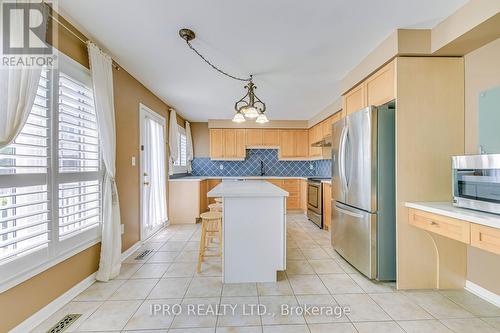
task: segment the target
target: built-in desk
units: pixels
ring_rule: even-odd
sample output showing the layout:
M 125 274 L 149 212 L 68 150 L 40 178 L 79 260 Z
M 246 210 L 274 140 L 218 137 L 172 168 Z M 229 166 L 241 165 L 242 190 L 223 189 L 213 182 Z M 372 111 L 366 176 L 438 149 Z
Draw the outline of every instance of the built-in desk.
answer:
M 500 255 L 500 215 L 491 214 L 457 207 L 447 202 L 418 202 L 404 204 L 408 208 L 409 224 L 428 232 L 434 243 L 436 251 L 437 283 L 436 288 L 460 287 L 465 283 L 466 267 L 466 246 L 468 245 Z

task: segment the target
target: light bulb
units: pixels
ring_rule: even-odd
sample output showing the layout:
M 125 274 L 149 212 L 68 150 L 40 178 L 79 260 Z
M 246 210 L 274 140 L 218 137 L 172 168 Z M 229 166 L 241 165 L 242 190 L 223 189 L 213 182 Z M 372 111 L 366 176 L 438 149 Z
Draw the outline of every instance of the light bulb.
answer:
M 234 116 L 232 120 L 232 121 L 237 123 L 241 123 L 246 121 L 245 117 L 241 114 L 243 113 L 237 112 Z
M 260 113 L 257 118 L 256 121 L 256 123 L 260 123 L 261 124 L 269 122 L 269 121 L 266 115 L 262 113 Z
M 243 114 L 246 118 L 253 119 L 258 117 L 259 115 L 259 114 L 256 108 L 252 106 L 247 106 L 249 107 L 243 107 L 241 110 Z

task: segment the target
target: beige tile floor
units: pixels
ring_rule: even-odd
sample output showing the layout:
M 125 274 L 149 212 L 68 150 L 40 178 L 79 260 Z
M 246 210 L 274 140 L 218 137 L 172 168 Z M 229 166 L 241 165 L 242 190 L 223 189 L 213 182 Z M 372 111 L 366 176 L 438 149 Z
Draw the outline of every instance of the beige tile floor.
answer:
M 184 333 L 288 333 L 353 332 L 366 333 L 421 332 L 426 333 L 439 332 L 500 332 L 500 309 L 465 291 L 396 291 L 393 283 L 375 283 L 366 279 L 331 249 L 328 233 L 317 228 L 302 215 L 290 213 L 287 218 L 287 271 L 279 274 L 279 282 L 272 283 L 223 284 L 221 280 L 221 260 L 217 258 L 208 259 L 203 265 L 202 274 L 195 273 L 199 237 L 199 225 L 172 225 L 163 230 L 143 245 L 141 249 L 124 262 L 119 278 L 106 283 L 95 283 L 39 326 L 32 332 L 44 332 L 67 313 L 78 313 L 83 314 L 66 332 L 122 332 L 151 333 L 155 332 Z M 336 318 L 325 314 L 311 315 L 280 315 L 280 304 L 299 305 L 324 305 L 350 307 L 350 313 Z M 236 307 L 235 314 L 212 314 L 197 316 L 187 313 L 188 308 L 195 305 L 206 306 L 210 304 L 230 304 Z M 178 305 L 184 310 L 182 314 L 150 316 L 153 304 Z M 243 304 L 262 304 L 277 315 L 243 315 Z M 150 249 L 154 252 L 141 260 L 134 259 L 143 249 Z

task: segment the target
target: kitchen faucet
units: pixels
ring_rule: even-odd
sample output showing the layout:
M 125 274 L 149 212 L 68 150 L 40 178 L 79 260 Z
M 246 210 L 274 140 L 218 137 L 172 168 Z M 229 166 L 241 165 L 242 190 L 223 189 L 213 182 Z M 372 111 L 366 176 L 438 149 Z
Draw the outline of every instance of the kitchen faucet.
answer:
M 261 159 L 260 164 L 260 176 L 264 176 L 265 174 L 264 163 Z

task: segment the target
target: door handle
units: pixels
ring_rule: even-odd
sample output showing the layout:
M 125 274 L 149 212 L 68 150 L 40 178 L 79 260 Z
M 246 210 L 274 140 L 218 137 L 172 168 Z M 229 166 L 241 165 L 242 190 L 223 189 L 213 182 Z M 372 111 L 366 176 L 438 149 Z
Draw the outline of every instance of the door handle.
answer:
M 148 182 L 144 182 L 142 183 L 146 186 L 149 186 L 151 184 Z
M 335 205 L 335 209 L 340 212 L 353 217 L 359 218 L 363 218 L 363 215 L 350 211 L 347 210 L 339 207 L 340 206 Z

